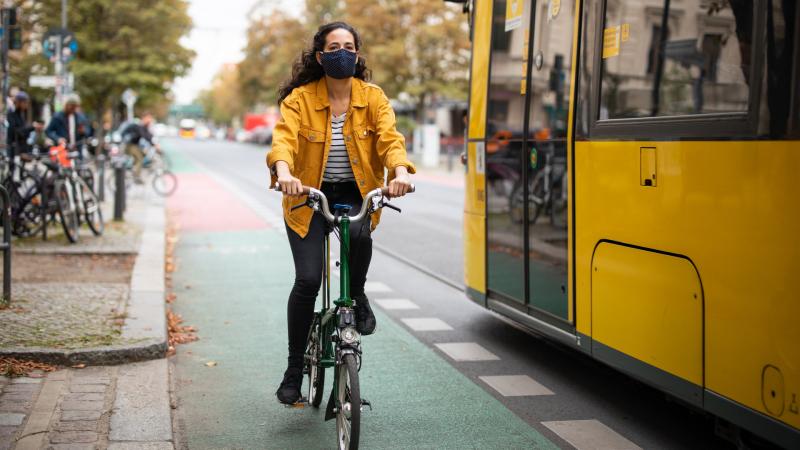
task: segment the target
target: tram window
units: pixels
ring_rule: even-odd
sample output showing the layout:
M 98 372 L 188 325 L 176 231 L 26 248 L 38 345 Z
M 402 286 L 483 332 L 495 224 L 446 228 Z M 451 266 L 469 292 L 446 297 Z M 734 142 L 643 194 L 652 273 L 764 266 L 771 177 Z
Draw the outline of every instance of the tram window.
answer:
M 718 113 L 747 112 L 749 107 L 751 58 L 754 10 L 752 1 L 745 0 L 725 2 L 697 0 L 673 1 L 608 0 L 606 4 L 602 41 L 601 94 L 599 120 Z

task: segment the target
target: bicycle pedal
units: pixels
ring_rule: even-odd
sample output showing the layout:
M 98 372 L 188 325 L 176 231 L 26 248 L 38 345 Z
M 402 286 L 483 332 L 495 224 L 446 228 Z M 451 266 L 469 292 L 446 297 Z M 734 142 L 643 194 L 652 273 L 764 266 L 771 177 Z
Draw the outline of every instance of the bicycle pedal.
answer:
M 361 402 L 361 409 L 363 412 L 363 407 L 365 406 L 369 407 L 369 410 L 372 411 L 372 407 L 371 403 L 367 400 L 366 399 L 362 399 Z
M 305 407 L 308 402 L 307 398 L 303 397 L 295 403 L 293 404 L 284 404 L 285 408 L 290 409 L 301 409 L 305 408 Z

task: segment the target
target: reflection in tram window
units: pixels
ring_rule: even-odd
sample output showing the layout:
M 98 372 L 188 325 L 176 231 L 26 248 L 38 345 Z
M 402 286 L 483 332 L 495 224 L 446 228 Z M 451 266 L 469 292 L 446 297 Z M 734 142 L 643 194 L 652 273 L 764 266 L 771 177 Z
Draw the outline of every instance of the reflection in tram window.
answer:
M 680 2 L 665 0 L 609 0 L 606 7 L 603 33 L 601 101 L 599 119 L 631 118 L 696 114 L 743 112 L 748 110 L 754 9 L 752 1 L 718 1 L 688 0 Z

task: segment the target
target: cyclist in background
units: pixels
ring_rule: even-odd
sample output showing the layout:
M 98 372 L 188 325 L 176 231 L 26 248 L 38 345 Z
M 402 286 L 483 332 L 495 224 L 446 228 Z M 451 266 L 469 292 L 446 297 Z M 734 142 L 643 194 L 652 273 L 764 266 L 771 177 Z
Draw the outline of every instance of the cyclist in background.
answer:
M 142 144 L 148 144 L 154 147 L 160 153 L 160 147 L 154 140 L 149 128 L 153 121 L 153 116 L 149 113 L 144 113 L 139 123 L 132 122 L 125 127 L 121 132 L 123 142 L 125 146 L 125 152 L 131 156 L 134 160 L 134 179 L 137 184 L 142 184 L 141 171 L 145 156 Z
M 77 142 L 86 138 L 92 136 L 92 129 L 87 118 L 79 111 L 80 105 L 80 97 L 75 94 L 69 94 L 65 100 L 64 109 L 53 116 L 45 131 L 46 135 L 54 142 L 60 144 L 67 144 L 70 148 L 74 148 Z

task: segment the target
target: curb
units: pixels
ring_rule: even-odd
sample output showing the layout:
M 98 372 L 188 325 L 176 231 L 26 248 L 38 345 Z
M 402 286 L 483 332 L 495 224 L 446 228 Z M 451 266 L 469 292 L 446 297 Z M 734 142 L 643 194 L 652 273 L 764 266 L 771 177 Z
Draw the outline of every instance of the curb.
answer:
M 10 348 L 0 349 L 0 356 L 32 360 L 57 365 L 71 366 L 76 364 L 99 365 L 112 365 L 163 358 L 168 348 L 165 300 L 165 232 L 166 222 L 165 203 L 163 199 L 150 197 L 144 210 L 145 214 L 141 221 L 144 226 L 131 278 L 129 299 L 126 311 L 127 317 L 123 326 L 121 339 L 132 343 L 71 350 L 47 348 Z

